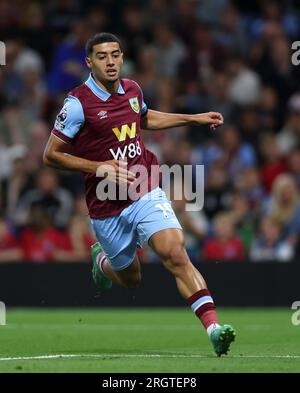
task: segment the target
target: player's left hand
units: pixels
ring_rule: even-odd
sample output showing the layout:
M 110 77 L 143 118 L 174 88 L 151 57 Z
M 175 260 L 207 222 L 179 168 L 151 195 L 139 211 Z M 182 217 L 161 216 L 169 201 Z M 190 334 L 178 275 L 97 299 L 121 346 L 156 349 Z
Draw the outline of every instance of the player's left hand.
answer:
M 213 130 L 220 126 L 224 123 L 224 119 L 221 113 L 217 112 L 206 112 L 208 113 L 204 113 L 195 115 L 195 119 L 196 123 L 210 125 L 210 128 Z

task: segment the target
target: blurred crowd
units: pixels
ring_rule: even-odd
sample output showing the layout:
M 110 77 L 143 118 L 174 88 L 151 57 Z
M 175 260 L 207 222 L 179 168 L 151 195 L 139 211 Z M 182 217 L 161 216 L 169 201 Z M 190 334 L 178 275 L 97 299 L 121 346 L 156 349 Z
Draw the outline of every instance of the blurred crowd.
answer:
M 291 43 L 300 39 L 300 9 L 291 1 L 175 0 L 108 1 L 58 0 L 0 0 L 0 37 L 6 44 L 6 65 L 0 67 L 0 262 L 27 261 L 44 262 L 89 260 L 89 250 L 94 238 L 89 222 L 84 196 L 83 182 L 80 174 L 57 171 L 43 167 L 42 159 L 44 147 L 67 92 L 87 79 L 84 45 L 87 39 L 98 31 L 110 31 L 122 38 L 125 54 L 123 75 L 137 81 L 143 89 L 144 99 L 150 109 L 169 112 L 198 113 L 212 110 L 222 112 L 226 124 L 216 131 L 203 127 L 183 127 L 165 131 L 144 132 L 146 144 L 158 157 L 161 164 L 205 164 L 205 197 L 203 210 L 196 212 L 186 212 L 184 199 L 172 203 L 185 232 L 187 249 L 193 261 L 213 262 L 220 261 L 289 261 L 300 255 L 299 237 L 300 229 L 300 68 L 291 63 Z M 157 261 L 150 249 L 145 248 L 138 252 L 144 263 Z

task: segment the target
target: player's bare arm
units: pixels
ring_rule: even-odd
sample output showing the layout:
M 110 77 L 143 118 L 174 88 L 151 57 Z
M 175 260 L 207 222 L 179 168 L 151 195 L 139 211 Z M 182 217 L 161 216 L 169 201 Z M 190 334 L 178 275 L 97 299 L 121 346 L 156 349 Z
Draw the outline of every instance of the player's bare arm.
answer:
M 152 130 L 168 128 L 181 126 L 186 125 L 209 125 L 213 128 L 216 128 L 222 125 L 224 121 L 223 117 L 220 113 L 216 112 L 211 112 L 196 114 L 174 114 L 161 112 L 152 110 L 148 110 L 148 112 L 143 116 L 141 120 L 141 124 L 142 128 L 148 130 Z
M 92 161 L 85 159 L 66 153 L 66 144 L 62 141 L 53 135 L 51 134 L 44 152 L 44 163 L 49 166 L 57 169 L 75 171 L 96 174 L 99 176 L 106 176 L 110 180 L 117 183 L 131 183 L 135 178 L 134 174 L 126 169 L 126 164 L 121 161 L 111 160 L 102 162 L 96 161 Z

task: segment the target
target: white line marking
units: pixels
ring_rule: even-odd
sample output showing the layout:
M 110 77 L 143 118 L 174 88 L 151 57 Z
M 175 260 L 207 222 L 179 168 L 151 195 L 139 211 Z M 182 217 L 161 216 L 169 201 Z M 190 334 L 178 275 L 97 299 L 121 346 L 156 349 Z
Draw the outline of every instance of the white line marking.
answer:
M 189 359 L 194 358 L 207 359 L 211 359 L 212 356 L 199 355 L 195 354 L 194 355 L 172 354 L 111 354 L 107 353 L 105 354 L 62 354 L 50 355 L 30 356 L 10 357 L 6 357 L 0 358 L 0 361 L 6 361 L 29 360 L 36 360 L 59 359 L 70 359 L 75 358 L 79 359 L 84 358 L 105 359 L 106 358 L 184 358 Z M 233 358 L 246 359 L 300 359 L 300 355 L 233 355 L 229 355 L 227 359 Z

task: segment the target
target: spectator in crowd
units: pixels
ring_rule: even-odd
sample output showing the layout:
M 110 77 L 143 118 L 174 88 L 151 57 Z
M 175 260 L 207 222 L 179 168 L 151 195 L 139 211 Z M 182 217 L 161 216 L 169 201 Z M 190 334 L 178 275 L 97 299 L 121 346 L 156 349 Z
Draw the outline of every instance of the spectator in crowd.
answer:
M 247 46 L 247 40 L 245 32 L 245 25 L 242 20 L 240 12 L 230 3 L 224 10 L 220 23 L 216 26 L 220 27 L 216 29 L 215 35 L 215 39 L 221 46 L 226 48 L 228 52 L 236 51 L 239 53 L 245 54 Z
M 6 97 L 9 103 L 13 102 L 17 102 L 19 105 L 23 115 L 27 121 L 34 120 L 40 118 L 42 115 L 47 94 L 46 90 L 46 86 L 43 79 L 44 73 L 44 64 L 41 55 L 36 51 L 29 47 L 27 47 L 23 39 L 19 38 L 9 39 L 6 43 L 6 47 L 8 62 L 7 66 L 4 68 L 5 82 L 4 88 Z
M 36 180 L 36 188 L 28 191 L 21 197 L 15 215 L 15 220 L 18 225 L 25 225 L 28 221 L 30 217 L 30 213 L 32 206 L 39 206 L 46 211 L 52 219 L 55 226 L 59 228 L 65 228 L 69 220 L 72 213 L 73 203 L 72 198 L 69 192 L 59 186 L 59 181 L 56 172 L 49 168 L 43 168 L 38 172 Z
M 22 109 L 20 102 L 17 100 L 16 100 L 6 103 L 2 111 L 0 121 L 0 129 L 3 141 L 7 147 L 10 147 L 18 145 L 27 146 L 29 145 L 30 135 L 30 122 L 26 117 L 26 115 Z
M 27 122 L 39 120 L 43 115 L 47 99 L 47 95 L 46 86 L 42 78 L 41 72 L 37 70 L 27 67 L 22 72 L 21 77 L 22 75 L 23 90 L 22 109 L 26 114 L 26 118 Z
M 143 10 L 141 6 L 136 2 L 131 4 L 127 4 L 122 10 L 121 21 L 120 26 L 118 29 L 122 35 L 125 39 L 125 43 L 126 57 L 131 61 L 136 62 L 137 58 L 140 48 L 147 44 L 150 38 L 150 33 L 145 19 L 145 15 Z
M 206 182 L 204 203 L 204 207 L 203 209 L 206 216 L 210 221 L 217 213 L 225 210 L 229 207 L 230 201 L 230 196 L 231 188 L 229 182 L 228 174 L 222 165 L 215 163 L 210 169 L 205 178 L 207 179 Z
M 247 105 L 252 105 L 258 103 L 261 91 L 261 83 L 259 75 L 254 71 L 248 67 L 243 57 L 239 55 L 236 55 L 228 59 L 227 70 L 228 74 L 230 75 L 230 79 L 228 91 L 228 96 L 231 101 L 238 106 L 243 107 Z
M 269 132 L 265 132 L 267 133 L 262 134 L 260 140 L 260 152 L 262 157 L 262 161 L 260 169 L 263 183 L 265 189 L 267 193 L 270 193 L 274 182 L 277 177 L 281 174 L 287 172 L 287 167 L 285 157 L 281 153 L 278 144 L 278 142 L 275 135 Z
M 266 261 L 276 261 L 285 262 L 290 260 L 294 255 L 294 251 L 292 245 L 285 241 L 281 240 L 281 225 L 275 219 L 270 216 L 266 216 L 261 220 L 260 227 L 260 233 L 255 239 L 252 245 L 250 252 L 250 259 L 255 262 Z
M 20 240 L 21 246 L 25 260 L 29 262 L 41 263 L 54 262 L 56 253 L 61 249 L 65 249 L 66 245 L 66 235 L 52 226 L 51 219 L 47 211 L 40 206 L 35 205 L 30 207 L 27 223 L 22 232 Z
M 270 60 L 268 65 L 269 67 L 268 74 L 264 75 L 264 81 L 283 92 L 280 98 L 280 104 L 283 104 L 283 99 L 287 99 L 292 92 L 296 88 L 292 85 L 298 81 L 295 78 L 294 71 L 294 67 L 291 61 L 291 54 L 289 41 L 285 35 L 281 33 L 278 37 L 270 42 L 269 55 Z
M 259 170 L 255 167 L 248 167 L 241 171 L 240 173 L 236 178 L 235 182 L 235 187 L 248 199 L 249 207 L 252 211 L 254 213 L 260 210 L 261 204 L 264 198 L 265 194 L 261 183 L 261 179 Z
M 245 257 L 245 249 L 242 242 L 236 235 L 234 222 L 230 214 L 226 213 L 220 213 L 215 216 L 213 220 L 213 225 L 214 233 L 213 237 L 207 240 L 204 244 L 202 258 L 206 261 L 237 261 L 242 262 Z
M 157 16 L 159 15 L 160 16 L 159 20 L 163 22 L 165 21 L 169 21 L 170 17 L 170 8 L 168 2 L 163 0 L 149 0 L 148 5 L 144 14 L 145 21 L 147 26 L 149 26 L 149 29 L 157 24 Z
M 289 97 L 297 88 L 297 67 L 293 67 L 291 60 L 290 44 L 282 26 L 279 21 L 272 20 L 264 24 L 260 38 L 253 41 L 252 47 L 250 47 L 250 56 L 252 66 L 260 76 L 264 84 L 270 85 L 278 91 L 280 92 L 279 99 L 280 106 L 286 106 L 286 102 Z
M 157 54 L 153 46 L 146 45 L 143 51 L 138 52 L 138 57 L 137 62 L 136 71 L 133 75 L 134 80 L 136 80 L 143 88 L 144 100 L 150 104 L 148 105 L 156 109 L 157 103 L 158 89 L 159 79 L 157 67 Z
M 235 111 L 235 115 L 238 116 L 238 127 L 240 134 L 241 138 L 244 142 L 249 144 L 257 151 L 259 143 L 259 136 L 261 132 L 261 122 L 259 116 L 258 105 L 250 105 L 244 107 L 241 109 Z
M 155 32 L 155 38 L 154 45 L 157 59 L 160 61 L 156 63 L 157 68 L 157 72 L 161 77 L 172 78 L 176 77 L 180 66 L 184 59 L 186 55 L 186 51 L 185 47 L 181 41 L 177 38 L 171 26 L 165 24 L 161 24 L 156 27 Z
M 279 99 L 278 94 L 276 90 L 273 86 L 268 85 L 264 85 L 262 88 L 258 110 L 258 115 L 259 117 L 258 122 L 263 129 L 270 130 L 277 130 L 282 121 L 283 113 L 282 106 L 279 105 Z
M 28 190 L 34 186 L 34 182 L 33 177 L 29 172 L 28 161 L 26 156 L 15 157 L 17 158 L 13 162 L 13 166 L 11 176 L 3 180 L 0 184 L 1 195 L 0 198 L 0 206 L 1 210 L 6 211 L 7 217 L 13 219 L 15 211 L 20 199 Z
M 202 111 L 204 112 L 209 105 L 209 99 L 218 101 L 220 98 L 220 107 L 223 103 L 222 98 L 226 95 L 226 90 L 224 94 L 220 93 L 221 97 L 217 96 L 215 97 L 214 93 L 216 93 L 213 85 L 212 87 L 213 81 L 209 84 L 209 88 L 207 90 L 207 94 L 201 94 L 200 89 L 200 83 L 196 80 L 190 80 L 185 85 L 185 90 L 181 97 L 177 97 L 176 101 L 178 106 L 182 111 L 189 112 L 195 112 Z M 210 96 L 207 95 L 210 94 Z
M 87 77 L 88 71 L 85 65 L 85 44 L 87 40 L 92 34 L 91 29 L 84 20 L 74 22 L 71 33 L 67 38 L 67 39 L 57 46 L 53 55 L 52 64 L 48 78 L 48 90 L 54 95 L 60 94 L 63 95 L 76 86 L 81 84 Z
M 75 202 L 75 211 L 73 215 L 70 220 L 69 224 L 66 230 L 64 247 L 56 250 L 54 257 L 56 261 L 63 262 L 76 262 L 89 261 L 90 257 L 90 251 L 91 247 L 96 241 L 88 217 L 88 213 L 86 203 L 84 197 L 79 197 Z
M 104 5 L 96 5 L 96 6 L 92 6 L 88 11 L 86 15 L 86 19 L 87 23 L 95 34 L 99 31 L 107 31 L 108 23 L 108 17 L 107 12 Z
M 171 110 L 169 109 L 174 108 L 175 104 L 175 89 L 174 82 L 172 79 L 166 78 L 161 78 L 159 83 L 158 86 L 157 93 L 158 95 L 156 103 L 157 110 L 162 111 Z M 177 134 L 175 129 L 174 128 L 175 135 Z M 184 128 L 185 127 L 181 127 L 180 129 Z
M 14 72 L 19 75 L 28 70 L 36 71 L 39 75 L 43 72 L 44 68 L 43 60 L 39 54 L 26 45 L 20 36 L 19 37 L 9 40 L 7 44 L 8 46 L 9 54 L 13 60 L 12 67 Z
M 205 23 L 214 24 L 218 25 L 220 22 L 223 14 L 227 6 L 229 5 L 230 1 L 228 0 L 202 0 L 201 2 L 197 2 L 197 6 L 198 12 L 197 10 L 199 20 Z
M 176 26 L 175 30 L 177 35 L 187 46 L 190 41 L 190 37 L 192 37 L 195 30 L 198 24 L 197 14 L 198 10 L 197 9 L 199 2 L 200 1 L 194 0 L 187 1 L 183 0 L 177 0 L 177 6 L 173 8 L 172 13 L 170 13 L 170 5 L 168 11 L 168 18 L 165 19 L 173 24 L 171 25 Z M 160 3 L 164 3 L 168 6 L 168 2 L 159 0 L 162 2 Z
M 300 206 L 299 191 L 297 188 L 294 178 L 288 174 L 283 174 L 278 176 L 273 185 L 271 196 L 267 206 L 266 211 L 282 228 L 282 240 L 287 241 L 292 247 L 296 247 L 298 245 L 300 232 Z
M 90 224 L 88 220 L 86 204 L 84 198 L 78 198 L 75 203 L 75 213 L 71 218 L 68 227 L 64 230 L 59 230 L 54 228 L 49 215 L 42 207 L 36 205 L 31 207 L 27 224 L 24 228 L 21 234 L 21 244 L 25 259 L 29 261 L 38 262 L 76 262 L 89 261 L 90 255 L 90 248 L 95 242 L 95 238 L 92 232 Z
M 9 99 L 13 99 L 20 98 L 24 94 L 22 77 L 24 72 L 30 70 L 38 75 L 42 75 L 44 68 L 43 60 L 39 54 L 35 51 L 26 45 L 25 41 L 19 36 L 19 37 L 7 40 L 6 44 L 7 66 L 4 71 L 6 75 L 6 84 L 5 86 L 6 94 Z
M 217 111 L 221 112 L 228 123 L 233 120 L 235 110 L 235 106 L 231 101 L 228 95 L 228 91 L 229 79 L 228 75 L 224 72 L 217 72 L 212 75 L 212 79 L 208 87 L 208 96 L 205 101 L 206 101 L 206 105 L 205 110 L 208 111 L 212 108 Z M 196 112 L 198 108 L 193 108 Z
M 23 260 L 23 254 L 20 246 L 16 238 L 10 230 L 4 218 L 0 217 L 0 263 L 7 262 L 17 262 Z
M 49 129 L 46 122 L 42 120 L 38 120 L 40 121 L 35 121 L 31 123 L 30 128 L 29 140 L 30 152 L 30 159 L 28 165 L 30 172 L 37 173 L 41 167 L 43 162 L 43 158 L 44 148 L 48 140 L 49 134 Z
M 298 147 L 289 154 L 288 161 L 288 169 L 292 176 L 294 177 L 298 190 L 300 190 L 300 147 Z
M 186 201 L 183 194 L 181 199 L 173 199 L 172 205 L 175 213 L 185 233 L 186 249 L 191 259 L 195 260 L 199 258 L 199 254 L 198 250 L 203 241 L 206 236 L 208 229 L 208 223 L 206 218 L 203 212 L 193 211 L 186 211 Z
M 256 155 L 255 151 L 251 145 L 242 141 L 237 128 L 232 124 L 227 124 L 223 129 L 221 135 L 222 150 L 223 160 L 225 167 L 229 174 L 234 179 L 238 175 L 245 169 L 249 167 L 254 167 L 256 164 Z
M 292 14 L 291 10 L 286 3 L 273 0 L 268 0 L 259 2 L 260 10 L 261 12 L 252 19 L 250 26 L 250 33 L 253 38 L 259 38 L 263 32 L 266 25 L 273 22 L 280 25 L 287 34 L 292 36 L 296 36 L 299 31 L 299 26 L 298 26 L 296 17 Z
M 239 191 L 236 191 L 231 194 L 230 202 L 230 206 L 228 211 L 235 226 L 238 236 L 241 240 L 244 246 L 246 251 L 248 252 L 252 243 L 253 239 L 255 235 L 255 226 L 258 219 L 258 211 L 251 209 L 249 200 L 245 194 Z
M 75 22 L 77 18 L 80 14 L 80 2 L 76 0 L 57 0 L 55 1 L 48 2 L 46 9 L 47 11 L 47 19 L 49 26 L 57 31 L 65 31 L 71 28 L 73 23 Z
M 198 24 L 195 28 L 190 39 L 191 41 L 187 55 L 184 60 L 180 72 L 181 77 L 185 83 L 187 83 L 196 80 L 204 84 L 211 80 L 213 76 L 214 68 L 219 69 L 220 67 L 220 57 L 222 59 L 225 51 L 221 46 L 217 44 L 213 38 L 212 30 L 208 25 Z
M 299 143 L 300 135 L 300 92 L 290 97 L 287 107 L 288 111 L 285 124 L 283 128 L 278 135 L 278 145 L 281 153 L 285 155 L 289 154 Z

